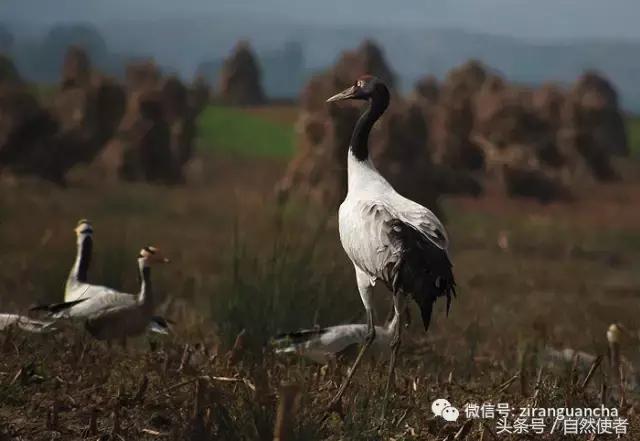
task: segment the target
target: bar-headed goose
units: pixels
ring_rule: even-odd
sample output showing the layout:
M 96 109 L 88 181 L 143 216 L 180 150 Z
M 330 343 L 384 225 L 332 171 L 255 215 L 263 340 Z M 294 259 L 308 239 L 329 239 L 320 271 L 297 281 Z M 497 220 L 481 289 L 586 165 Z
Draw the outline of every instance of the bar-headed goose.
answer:
M 169 262 L 156 247 L 148 246 L 141 250 L 137 260 L 141 283 L 140 290 L 137 295 L 114 291 L 75 301 L 35 308 L 42 310 L 48 310 L 53 318 L 60 319 L 69 319 L 76 321 L 83 322 L 86 329 L 96 339 L 102 340 L 123 339 L 141 334 L 149 327 L 167 330 L 168 325 L 164 319 L 153 315 L 154 301 L 151 280 L 151 266 L 157 263 L 165 263 Z
M 66 282 L 64 298 L 65 303 L 104 294 L 116 292 L 114 289 L 104 286 L 92 284 L 88 283 L 88 270 L 91 262 L 93 243 L 93 228 L 89 221 L 85 219 L 81 219 L 76 226 L 75 231 L 77 238 L 77 252 L 75 260 Z

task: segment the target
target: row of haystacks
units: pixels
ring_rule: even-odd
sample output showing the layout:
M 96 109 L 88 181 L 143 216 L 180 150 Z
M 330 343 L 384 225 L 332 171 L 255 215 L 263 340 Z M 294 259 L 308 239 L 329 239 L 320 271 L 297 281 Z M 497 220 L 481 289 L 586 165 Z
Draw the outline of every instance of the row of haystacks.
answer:
M 433 206 L 437 195 L 443 193 L 479 194 L 486 183 L 496 183 L 506 195 L 537 198 L 542 201 L 561 200 L 571 197 L 573 185 L 586 178 L 600 181 L 615 179 L 617 175 L 611 164 L 611 156 L 628 154 L 624 121 L 614 89 L 606 79 L 594 72 L 586 72 L 568 91 L 552 84 L 533 89 L 508 83 L 500 76 L 474 60 L 450 71 L 442 83 L 430 76 L 420 80 L 410 98 L 404 99 L 392 91 L 392 105 L 371 132 L 370 146 L 373 159 L 379 169 L 400 192 L 414 199 Z M 351 85 L 363 74 L 372 74 L 384 80 L 393 91 L 394 77 L 378 47 L 367 40 L 356 50 L 344 53 L 333 68 L 313 78 L 303 91 L 298 129 L 298 152 L 278 186 L 281 195 L 287 195 L 293 190 L 307 194 L 325 203 L 337 204 L 342 198 L 346 187 L 345 159 L 352 129 L 361 111 L 361 105 L 325 103 L 326 98 Z
M 93 163 L 93 170 L 119 179 L 155 181 L 171 183 L 181 181 L 183 167 L 193 154 L 196 117 L 208 100 L 208 88 L 199 82 L 188 88 L 176 77 L 163 77 L 152 62 L 135 63 L 128 68 L 126 85 L 95 72 L 85 51 L 78 47 L 70 47 L 65 58 L 60 83 L 46 100 L 39 101 L 32 92 L 31 87 L 20 79 L 10 60 L 0 57 L 0 168 L 8 168 L 16 172 L 29 173 L 58 182 L 63 182 L 67 171 L 75 165 Z
M 432 135 L 430 142 L 435 163 L 463 171 L 481 171 L 485 178 L 493 179 L 500 184 L 507 195 L 533 197 L 544 201 L 569 198 L 573 185 L 587 178 L 602 181 L 612 180 L 617 177 L 611 162 L 612 156 L 629 154 L 623 116 L 615 91 L 605 78 L 594 72 L 584 73 L 568 91 L 551 84 L 532 88 L 507 83 L 501 76 L 475 61 L 471 61 L 450 72 L 441 85 L 428 78 L 419 83 L 416 94 L 429 123 Z

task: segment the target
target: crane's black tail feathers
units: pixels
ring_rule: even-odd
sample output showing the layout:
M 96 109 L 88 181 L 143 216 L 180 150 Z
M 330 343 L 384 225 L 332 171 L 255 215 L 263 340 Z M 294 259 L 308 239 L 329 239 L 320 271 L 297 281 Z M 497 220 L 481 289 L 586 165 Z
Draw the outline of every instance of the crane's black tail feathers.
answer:
M 456 295 L 455 284 L 451 262 L 446 251 L 438 247 L 420 232 L 413 227 L 399 220 L 393 220 L 390 226 L 392 240 L 397 241 L 396 248 L 402 250 L 399 260 L 390 269 L 391 289 L 395 292 L 403 292 L 411 295 L 420 308 L 423 324 L 426 332 L 430 324 L 434 302 L 440 297 L 446 297 L 446 312 L 448 316 L 452 300 Z
M 30 311 L 34 312 L 38 311 L 43 312 L 41 311 L 47 312 L 51 315 L 61 312 L 70 308 L 80 303 L 85 301 L 87 299 L 80 299 L 78 300 L 44 305 L 40 305 L 30 308 Z

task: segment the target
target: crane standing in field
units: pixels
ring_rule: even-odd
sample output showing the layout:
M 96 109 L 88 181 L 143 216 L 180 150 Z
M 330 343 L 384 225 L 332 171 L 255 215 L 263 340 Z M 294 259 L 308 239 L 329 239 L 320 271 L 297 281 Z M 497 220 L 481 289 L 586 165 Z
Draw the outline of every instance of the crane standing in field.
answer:
M 428 209 L 398 194 L 382 175 L 377 171 L 369 155 L 368 136 L 374 124 L 387 108 L 390 98 L 389 90 L 383 82 L 372 76 L 360 77 L 353 86 L 329 98 L 327 102 L 346 100 L 363 100 L 369 102 L 369 107 L 359 118 L 352 133 L 347 160 L 348 188 L 346 197 L 339 209 L 339 232 L 342 246 L 355 267 L 357 285 L 366 311 L 368 329 L 365 341 L 348 374 L 329 406 L 328 411 L 336 409 L 358 366 L 362 357 L 375 339 L 375 328 L 373 322 L 373 288 L 377 280 L 381 280 L 393 294 L 395 321 L 390 345 L 391 351 L 389 370 L 385 391 L 382 414 L 384 420 L 398 350 L 400 345 L 401 315 L 406 306 L 405 298 L 410 295 L 419 306 L 425 330 L 429 327 L 433 305 L 438 297 L 447 297 L 447 313 L 452 299 L 455 294 L 455 283 L 450 260 L 447 252 L 448 240 L 447 234 L 440 220 Z

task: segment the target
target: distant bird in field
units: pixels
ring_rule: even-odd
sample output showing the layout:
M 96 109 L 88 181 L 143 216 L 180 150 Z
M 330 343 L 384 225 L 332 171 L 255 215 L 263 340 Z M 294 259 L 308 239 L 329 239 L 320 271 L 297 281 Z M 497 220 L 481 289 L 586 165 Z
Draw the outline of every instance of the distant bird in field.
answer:
M 0 331 L 6 330 L 12 327 L 15 327 L 23 331 L 34 333 L 45 333 L 55 331 L 55 323 L 51 321 L 45 321 L 35 320 L 28 317 L 15 314 L 8 314 L 4 313 L 0 315 Z
M 389 90 L 383 82 L 372 76 L 359 77 L 353 86 L 329 98 L 327 102 L 346 100 L 362 100 L 370 102 L 368 108 L 359 118 L 352 133 L 347 160 L 348 190 L 346 197 L 339 209 L 339 232 L 342 246 L 354 265 L 357 284 L 367 315 L 367 334 L 363 345 L 345 380 L 327 410 L 335 410 L 360 362 L 362 356 L 375 340 L 376 331 L 373 322 L 373 288 L 377 280 L 382 281 L 393 294 L 394 310 L 396 317 L 391 339 L 391 355 L 382 413 L 383 419 L 386 412 L 390 386 L 400 343 L 401 315 L 406 306 L 406 297 L 410 296 L 419 306 L 425 330 L 429 327 L 434 302 L 440 297 L 447 298 L 447 314 L 452 299 L 455 295 L 455 283 L 448 251 L 448 239 L 446 231 L 439 219 L 428 209 L 398 194 L 382 175 L 376 169 L 369 155 L 368 138 L 373 125 L 386 109 L 390 100 Z
M 136 295 L 114 291 L 91 297 L 64 303 L 37 307 L 32 309 L 49 311 L 51 317 L 58 319 L 69 319 L 83 323 L 87 331 L 95 338 L 101 340 L 110 340 L 119 339 L 124 342 L 126 338 L 141 334 L 150 326 L 152 330 L 165 331 L 168 326 L 165 320 L 152 314 L 155 306 L 151 281 L 151 265 L 158 263 L 165 263 L 169 262 L 156 247 L 148 246 L 141 250 L 137 260 L 140 279 L 140 292 Z
M 322 328 L 297 331 L 276 336 L 272 342 L 277 354 L 297 354 L 321 364 L 325 364 L 354 347 L 365 343 L 368 329 L 367 324 L 346 324 Z M 385 327 L 375 326 L 375 338 L 368 353 L 376 357 L 389 353 L 392 332 L 399 317 L 394 314 L 393 318 Z
M 88 272 L 91 261 L 93 244 L 93 228 L 89 221 L 85 219 L 81 219 L 76 226 L 75 231 L 77 238 L 77 251 L 76 258 L 67 279 L 65 288 L 64 301 L 69 302 L 98 295 L 117 292 L 116 290 L 108 287 L 88 283 Z

